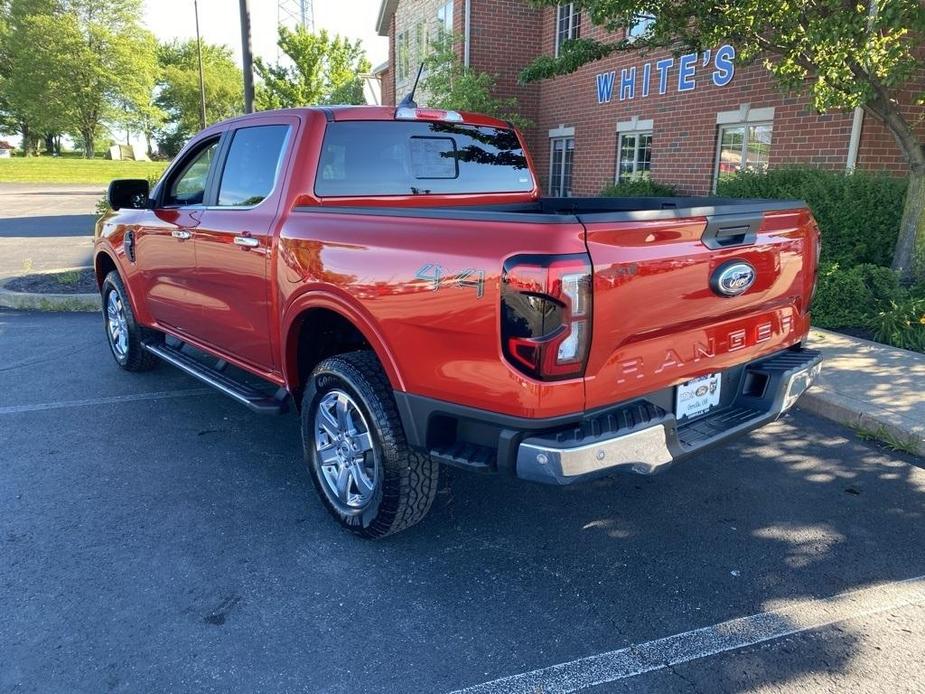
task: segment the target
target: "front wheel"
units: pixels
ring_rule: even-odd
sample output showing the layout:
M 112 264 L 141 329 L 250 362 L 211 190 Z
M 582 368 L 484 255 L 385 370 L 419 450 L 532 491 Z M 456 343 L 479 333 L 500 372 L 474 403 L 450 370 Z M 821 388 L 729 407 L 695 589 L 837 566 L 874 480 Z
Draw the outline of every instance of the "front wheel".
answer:
M 153 369 L 158 363 L 157 357 L 145 350 L 142 345 L 143 340 L 163 339 L 163 335 L 152 330 L 141 327 L 137 323 L 123 283 L 118 273 L 114 271 L 106 276 L 101 289 L 104 320 L 107 338 L 112 355 L 121 368 L 131 372 L 138 372 Z
M 432 505 L 437 489 L 439 465 L 428 456 L 411 450 L 407 444 L 390 385 L 374 354 L 370 352 L 354 352 L 330 358 L 319 364 L 306 384 L 301 415 L 304 453 L 314 485 L 327 509 L 342 526 L 363 537 L 379 538 L 407 529 L 422 520 Z

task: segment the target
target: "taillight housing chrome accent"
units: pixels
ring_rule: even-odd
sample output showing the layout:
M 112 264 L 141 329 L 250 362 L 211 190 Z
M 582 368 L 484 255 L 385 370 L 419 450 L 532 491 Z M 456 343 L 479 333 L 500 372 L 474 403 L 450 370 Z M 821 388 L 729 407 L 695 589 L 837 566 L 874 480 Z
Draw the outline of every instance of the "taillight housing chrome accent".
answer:
M 549 381 L 583 377 L 586 368 L 591 339 L 592 315 L 592 269 L 589 257 L 583 254 L 569 255 L 521 255 L 512 257 L 505 262 L 501 290 L 501 330 L 502 350 L 508 363 L 531 378 Z

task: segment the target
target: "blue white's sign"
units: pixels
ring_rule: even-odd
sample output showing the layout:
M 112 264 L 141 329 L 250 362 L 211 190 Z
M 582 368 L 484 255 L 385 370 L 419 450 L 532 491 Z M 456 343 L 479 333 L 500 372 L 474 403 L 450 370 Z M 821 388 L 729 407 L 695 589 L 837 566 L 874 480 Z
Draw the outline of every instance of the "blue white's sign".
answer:
M 716 87 L 728 86 L 735 74 L 736 51 L 732 45 L 724 44 L 714 51 L 706 50 L 702 54 L 692 53 L 682 55 L 677 58 L 669 57 L 642 65 L 622 69 L 618 77 L 616 70 L 596 75 L 598 104 L 611 103 L 615 95 L 619 101 L 648 97 L 653 86 L 653 74 L 656 78 L 658 94 L 664 95 L 671 91 L 681 93 L 694 91 L 699 85 L 708 82 L 706 77 L 698 77 L 698 71 L 709 70 L 709 80 Z

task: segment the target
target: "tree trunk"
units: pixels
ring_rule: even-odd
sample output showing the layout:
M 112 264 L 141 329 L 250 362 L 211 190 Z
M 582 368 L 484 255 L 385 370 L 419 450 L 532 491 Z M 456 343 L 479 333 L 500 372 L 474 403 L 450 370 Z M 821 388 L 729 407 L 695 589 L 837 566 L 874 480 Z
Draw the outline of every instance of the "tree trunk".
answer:
M 55 135 L 52 133 L 47 133 L 44 137 L 46 154 L 51 155 L 55 154 Z
M 28 157 L 32 155 L 32 137 L 31 130 L 27 124 L 20 124 L 20 130 L 22 137 L 22 144 L 23 156 Z
M 95 154 L 95 132 L 91 130 L 83 130 L 82 135 L 84 150 L 84 158 L 89 159 L 93 159 Z
M 917 134 L 894 102 L 889 99 L 882 90 L 864 107 L 866 111 L 883 122 L 891 133 L 908 161 L 910 169 L 909 185 L 892 266 L 904 283 L 910 283 L 917 279 L 925 279 L 925 213 L 925 145 L 919 141 Z
M 903 215 L 892 267 L 900 276 L 903 282 L 925 281 L 925 171 L 913 171 L 909 178 L 909 186 L 906 196 Z

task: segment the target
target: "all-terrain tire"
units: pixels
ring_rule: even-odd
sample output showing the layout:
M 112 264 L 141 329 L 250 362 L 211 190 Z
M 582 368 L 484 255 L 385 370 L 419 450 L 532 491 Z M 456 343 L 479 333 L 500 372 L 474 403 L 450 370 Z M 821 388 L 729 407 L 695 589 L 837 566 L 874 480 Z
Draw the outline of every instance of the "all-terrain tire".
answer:
M 327 509 L 341 525 L 356 534 L 366 538 L 381 538 L 407 529 L 421 521 L 430 509 L 438 489 L 439 465 L 427 455 L 412 450 L 407 443 L 390 384 L 374 353 L 366 350 L 330 357 L 319 364 L 308 379 L 304 391 L 301 415 L 303 444 L 305 459 L 317 491 Z M 358 407 L 368 426 L 379 467 L 378 477 L 372 500 L 362 509 L 347 510 L 336 502 L 320 471 L 320 460 L 315 443 L 315 417 L 322 399 L 335 390 L 348 394 Z
M 117 271 L 111 271 L 104 280 L 101 289 L 104 324 L 111 353 L 119 366 L 129 372 L 140 372 L 150 370 L 158 366 L 160 360 L 142 347 L 142 342 L 164 340 L 163 333 L 140 326 L 137 322 L 125 287 Z M 126 340 L 124 354 L 120 352 L 110 334 L 110 318 L 108 314 L 108 308 L 111 294 L 115 294 L 118 298 L 124 316 Z

